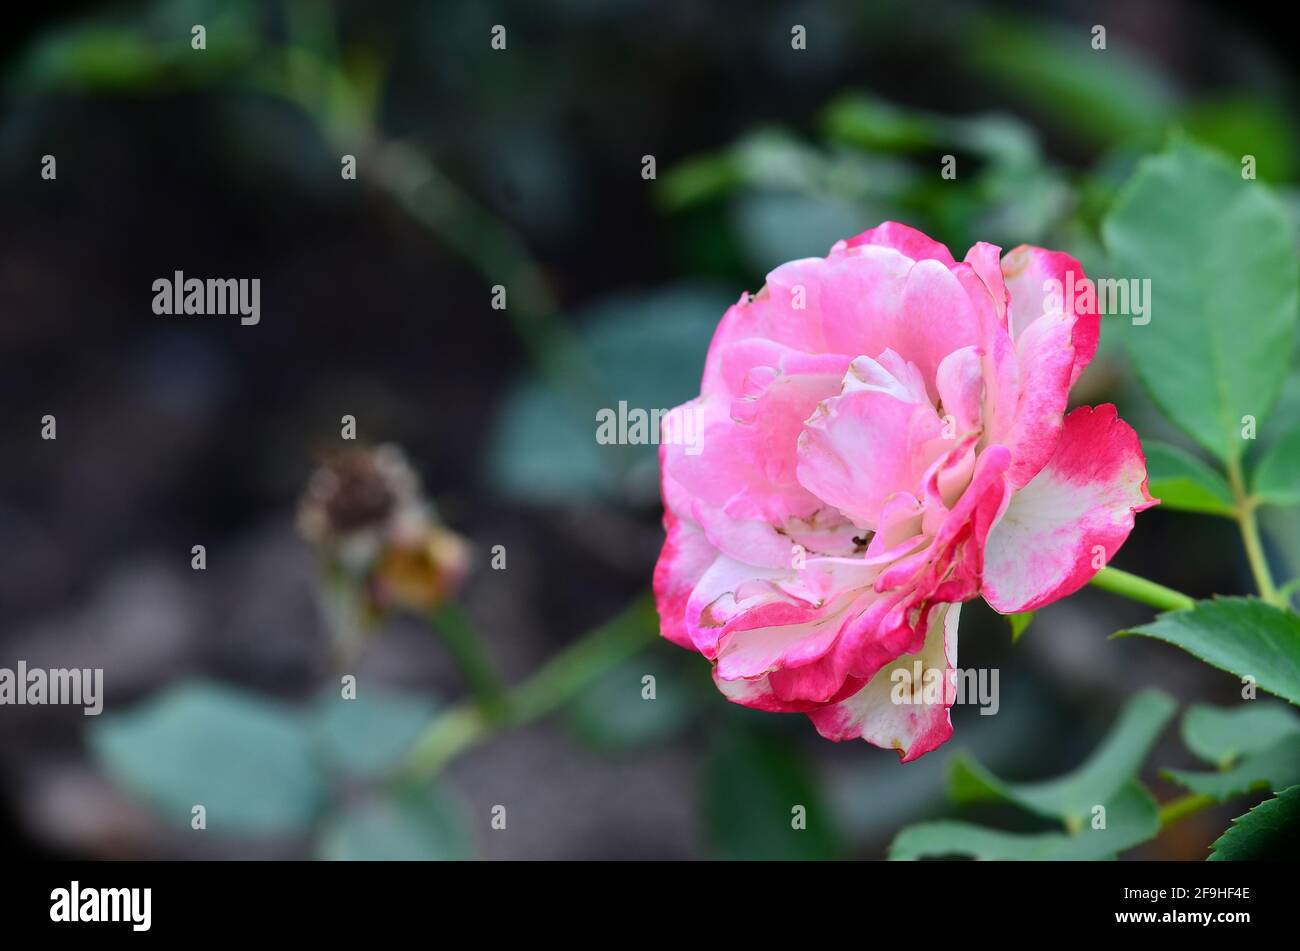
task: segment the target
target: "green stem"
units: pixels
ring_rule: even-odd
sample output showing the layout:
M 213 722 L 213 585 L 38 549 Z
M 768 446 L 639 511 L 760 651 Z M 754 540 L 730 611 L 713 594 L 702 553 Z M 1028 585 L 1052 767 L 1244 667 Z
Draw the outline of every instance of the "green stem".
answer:
M 1181 610 L 1191 608 L 1196 604 L 1194 599 L 1175 590 L 1124 571 L 1109 567 L 1104 567 L 1092 578 L 1090 583 L 1100 588 L 1141 603 L 1163 610 Z
M 493 719 L 503 712 L 503 687 L 488 656 L 481 639 L 462 609 L 452 601 L 433 614 L 432 622 L 454 659 L 475 697 L 480 710 L 486 718 Z
M 401 782 L 417 782 L 435 775 L 448 762 L 464 750 L 501 729 L 525 725 L 551 712 L 571 699 L 587 685 L 653 642 L 656 630 L 653 605 L 648 598 L 640 598 L 619 615 L 556 655 L 527 680 L 503 696 L 500 714 L 488 717 L 479 706 L 459 705 L 435 718 L 417 741 L 397 777 Z
M 1236 515 L 1250 567 L 1261 598 L 1268 603 L 1285 608 L 1285 603 L 1277 591 L 1261 540 L 1256 513 L 1257 502 L 1246 490 L 1240 462 L 1234 459 L 1227 466 L 1229 479 L 1236 501 Z
M 1186 817 L 1199 812 L 1216 804 L 1217 800 L 1213 797 L 1206 794 L 1188 794 L 1171 801 L 1161 807 L 1158 814 L 1160 825 L 1162 829 Z

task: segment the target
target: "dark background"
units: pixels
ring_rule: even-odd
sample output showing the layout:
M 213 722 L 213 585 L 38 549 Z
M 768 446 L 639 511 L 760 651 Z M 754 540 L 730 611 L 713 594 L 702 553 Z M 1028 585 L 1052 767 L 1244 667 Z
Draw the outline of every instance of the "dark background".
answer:
M 293 532 L 293 510 L 317 450 L 337 442 L 339 416 L 356 414 L 362 439 L 403 445 L 448 524 L 474 543 L 480 557 L 462 598 L 507 677 L 514 680 L 645 589 L 661 538 L 653 492 L 530 498 L 501 489 L 493 440 L 512 389 L 534 374 L 527 346 L 490 303 L 483 271 L 362 172 L 358 183 L 339 180 L 336 143 L 304 109 L 246 86 L 261 53 L 201 76 L 168 65 L 135 80 L 67 81 L 39 63 L 42 46 L 100 16 L 125 25 L 203 22 L 212 6 L 67 4 L 30 16 L 3 36 L 7 80 L 0 129 L 0 459 L 0 664 L 105 666 L 109 709 L 129 707 L 168 683 L 197 673 L 296 701 L 312 695 L 328 672 L 311 553 Z M 946 116 L 1006 110 L 1033 125 L 1051 162 L 1082 175 L 1111 150 L 963 64 L 983 17 L 1086 31 L 1100 22 L 1191 102 L 1229 92 L 1265 101 L 1289 120 L 1295 150 L 1293 49 L 1280 5 L 1152 2 L 1017 4 L 564 2 L 337 4 L 340 45 L 369 51 L 384 72 L 374 127 L 412 144 L 485 215 L 513 231 L 538 265 L 563 320 L 581 329 L 591 308 L 613 295 L 650 292 L 682 279 L 704 280 L 734 298 L 764 279 L 712 211 L 672 214 L 640 174 L 641 155 L 654 153 L 660 173 L 764 125 L 815 139 L 819 110 L 845 88 Z M 1042 615 L 1014 651 L 1001 620 L 971 604 L 963 615 L 962 665 L 1001 668 L 1003 709 L 993 725 L 959 709 L 952 744 L 904 770 L 883 750 L 821 742 L 802 717 L 760 726 L 801 746 L 853 830 L 854 853 L 876 858 L 902 822 L 942 812 L 942 756 L 960 744 L 1014 776 L 1046 776 L 1081 760 L 1134 688 L 1156 682 L 1183 700 L 1231 700 L 1234 682 L 1157 643 L 1106 642 L 1105 634 L 1146 612 L 1088 590 Z M 497 739 L 456 762 L 449 777 L 471 805 L 497 801 L 501 787 L 529 790 L 527 830 L 486 854 L 517 857 L 680 857 L 709 854 L 696 785 L 710 730 L 693 728 L 617 756 L 592 751 L 558 722 Z M 102 778 L 84 751 L 79 710 L 6 708 L 0 714 L 0 832 L 12 856 L 300 855 L 301 842 L 189 844 L 169 836 Z M 1249 588 L 1231 524 L 1156 511 L 1145 514 L 1116 562 L 1195 595 Z M 262 278 L 261 324 L 154 317 L 149 284 L 172 271 Z M 416 621 L 394 620 L 362 661 L 370 675 L 453 699 L 463 691 L 441 648 Z M 1145 850 L 1152 857 L 1199 858 L 1233 809 L 1196 817 Z M 710 720 L 743 715 L 709 693 L 705 662 L 664 646 L 654 661 L 679 674 Z M 1079 400 L 1115 399 L 1126 418 L 1143 414 L 1119 357 L 1085 376 Z M 256 6 L 258 42 L 287 43 L 283 8 Z M 508 572 L 483 571 L 486 549 L 500 542 L 511 552 Z M 790 57 L 789 24 L 808 25 L 809 51 Z M 509 56 L 493 56 L 488 28 L 508 24 Z M 190 572 L 189 547 L 207 544 L 209 571 Z M 42 154 L 58 155 L 58 182 L 39 180 Z M 43 414 L 58 416 L 58 441 L 38 439 Z M 1188 765 L 1170 732 L 1161 763 Z M 940 225 L 959 255 L 974 236 Z

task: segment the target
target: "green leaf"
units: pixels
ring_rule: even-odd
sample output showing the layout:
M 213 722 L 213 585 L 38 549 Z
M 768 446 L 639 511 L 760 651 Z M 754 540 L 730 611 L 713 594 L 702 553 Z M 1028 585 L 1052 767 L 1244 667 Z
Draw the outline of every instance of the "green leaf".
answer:
M 318 857 L 328 860 L 357 861 L 419 861 L 468 859 L 474 856 L 462 806 L 438 785 L 418 789 L 409 789 L 363 802 L 327 820 L 318 842 Z
M 1185 511 L 1235 518 L 1235 505 L 1231 489 L 1225 479 L 1203 462 L 1175 446 L 1144 439 L 1142 447 L 1146 458 L 1150 494 L 1161 500 L 1162 507 Z
M 6 82 L 12 92 L 29 97 L 55 91 L 141 90 L 218 81 L 250 62 L 262 45 L 257 6 L 247 2 L 222 3 L 153 3 L 128 18 L 110 12 L 67 20 L 35 39 L 7 73 Z M 195 23 L 204 23 L 210 37 L 223 38 L 197 56 L 190 47 L 190 28 Z
M 824 185 L 827 166 L 825 155 L 790 132 L 779 128 L 760 128 L 745 135 L 723 150 L 687 159 L 667 172 L 659 185 L 658 196 L 667 211 L 680 211 L 722 196 L 742 186 L 753 188 L 803 193 L 815 192 Z
M 1285 737 L 1300 732 L 1300 720 L 1291 709 L 1281 704 L 1264 701 L 1247 701 L 1235 708 L 1221 708 L 1199 704 L 1191 706 L 1183 716 L 1181 730 L 1183 742 L 1196 756 L 1220 769 L 1226 768 L 1242 757 L 1266 750 Z
M 1297 313 L 1297 257 L 1284 208 L 1265 184 L 1242 180 L 1240 168 L 1186 140 L 1178 140 L 1164 153 L 1143 160 L 1104 221 L 1102 231 L 1116 278 L 1150 279 L 1151 299 L 1150 324 L 1135 327 L 1119 319 L 1138 374 L 1165 414 L 1212 454 L 1226 461 L 1240 459 L 1247 444 L 1241 437 L 1244 416 L 1252 416 L 1261 425 L 1280 391 L 1295 345 Z
M 581 740 L 598 750 L 606 752 L 624 751 L 662 742 L 681 732 L 690 723 L 694 702 L 681 678 L 647 654 L 638 660 L 622 665 L 581 692 L 570 705 L 567 714 L 568 724 Z M 654 676 L 654 697 L 647 698 L 643 677 Z
M 1202 772 L 1179 770 L 1163 770 L 1162 775 L 1195 793 L 1208 795 L 1222 801 L 1256 790 L 1278 790 L 1300 783 L 1300 735 L 1292 735 L 1283 738 L 1265 750 L 1248 755 L 1229 769 L 1217 772 Z
M 1267 449 L 1255 470 L 1253 481 L 1253 492 L 1266 504 L 1289 506 L 1300 505 L 1300 425 L 1289 431 Z
M 1250 155 L 1256 157 L 1258 177 L 1271 182 L 1287 182 L 1294 178 L 1299 161 L 1290 117 L 1284 108 L 1263 97 L 1248 95 L 1238 95 L 1211 101 L 1199 100 L 1182 119 L 1182 125 L 1191 136 L 1227 155 L 1241 156 Z
M 1013 644 L 1017 642 L 1030 625 L 1036 612 L 1032 611 L 1026 612 L 1018 612 L 1007 615 L 1011 627 Z
M 821 118 L 822 129 L 828 138 L 872 151 L 911 152 L 935 148 L 947 139 L 943 120 L 929 113 L 904 108 L 865 92 L 856 91 L 839 96 L 824 109 Z
M 728 193 L 743 183 L 742 175 L 735 157 L 729 149 L 725 151 L 690 157 L 672 168 L 661 180 L 656 194 L 661 205 L 669 212 L 681 211 L 715 199 Z
M 813 779 L 790 747 L 769 737 L 738 728 L 728 728 L 716 740 L 705 770 L 703 789 L 703 810 L 712 848 L 718 858 L 736 860 L 782 859 L 787 861 L 836 858 L 841 837 L 836 832 L 829 807 L 822 799 Z M 801 806 L 806 827 L 801 829 L 793 827 Z
M 1208 861 L 1238 861 L 1293 860 L 1300 840 L 1300 784 L 1281 791 L 1276 797 L 1262 802 L 1244 815 L 1233 820 L 1232 826 L 1212 844 Z
M 343 699 L 337 690 L 328 691 L 317 700 L 313 713 L 312 729 L 318 752 L 329 766 L 346 775 L 361 777 L 381 776 L 397 766 L 436 712 L 437 704 L 426 698 L 376 687 L 363 686 L 354 700 Z
M 1091 34 L 1074 29 L 1032 25 L 1023 20 L 997 17 L 979 24 L 965 47 L 969 64 L 1000 82 L 1011 93 L 1037 107 L 1046 119 L 1063 123 L 1064 131 L 1093 143 L 1105 144 L 1129 140 L 1150 141 L 1161 135 L 1176 104 L 1176 95 L 1167 80 L 1144 59 L 1115 42 L 1114 36 L 1105 52 L 1091 48 Z
M 1113 858 L 1120 852 L 1153 838 L 1160 829 L 1157 804 L 1136 781 L 1128 781 L 1104 804 L 1106 829 L 1093 829 L 1091 820 L 1072 835 L 1055 832 L 1032 834 L 1009 833 L 962 822 L 948 821 L 921 823 L 902 830 L 890 847 L 890 860 L 906 860 L 947 856 L 967 856 L 983 860 L 1100 860 Z
M 310 735 L 302 716 L 295 711 L 242 690 L 200 681 L 178 685 L 128 713 L 104 716 L 90 728 L 91 748 L 114 781 L 149 802 L 168 822 L 189 824 L 193 806 L 203 805 L 209 830 L 252 835 L 286 834 L 301 830 L 312 821 L 326 794 L 323 779 L 312 758 Z
M 1114 636 L 1140 635 L 1159 639 L 1182 648 L 1207 663 L 1236 675 L 1253 677 L 1259 688 L 1295 703 L 1300 703 L 1300 616 L 1252 598 L 1236 597 L 1217 597 L 1211 600 L 1197 602 L 1193 608 L 1161 614 L 1153 622 L 1119 633 Z
M 1005 782 L 963 754 L 954 757 L 949 780 L 950 794 L 955 802 L 1005 801 L 1043 817 L 1061 821 L 1069 828 L 1082 828 L 1087 822 L 1095 805 L 1106 801 L 1136 775 L 1150 749 L 1173 715 L 1176 705 L 1172 698 L 1160 691 L 1149 689 L 1140 693 L 1129 702 L 1106 738 L 1083 765 L 1074 771 L 1058 778 L 1036 782 Z

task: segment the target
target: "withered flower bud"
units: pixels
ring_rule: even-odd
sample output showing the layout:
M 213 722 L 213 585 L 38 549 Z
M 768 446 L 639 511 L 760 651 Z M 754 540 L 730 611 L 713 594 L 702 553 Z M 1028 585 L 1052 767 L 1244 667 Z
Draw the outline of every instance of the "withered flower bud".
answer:
M 297 522 L 300 533 L 337 567 L 356 582 L 364 594 L 368 614 L 382 614 L 396 608 L 425 612 L 432 610 L 454 595 L 468 569 L 469 547 L 463 539 L 440 524 L 431 503 L 423 496 L 419 478 L 398 446 L 386 445 L 375 448 L 360 447 L 330 452 L 313 473 L 299 505 Z

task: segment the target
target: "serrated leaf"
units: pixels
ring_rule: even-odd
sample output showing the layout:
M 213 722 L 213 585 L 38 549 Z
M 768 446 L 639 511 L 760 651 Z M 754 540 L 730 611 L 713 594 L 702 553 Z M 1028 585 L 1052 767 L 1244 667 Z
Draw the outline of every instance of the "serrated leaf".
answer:
M 1106 829 L 1093 829 L 1090 821 L 1072 835 L 1055 832 L 1032 834 L 1009 833 L 968 823 L 950 821 L 923 823 L 903 829 L 892 844 L 888 855 L 891 861 L 964 855 L 984 860 L 1097 860 L 1114 858 L 1118 853 L 1153 838 L 1160 829 L 1157 806 L 1148 793 L 1135 781 L 1128 781 L 1105 804 Z
M 1037 815 L 1063 822 L 1069 828 L 1077 828 L 1086 823 L 1094 805 L 1105 802 L 1137 774 L 1151 747 L 1174 713 L 1176 705 L 1171 697 L 1154 689 L 1141 692 L 1128 703 L 1106 738 L 1082 766 L 1063 776 L 1039 782 L 1008 782 L 1000 779 L 962 753 L 954 758 L 949 779 L 950 794 L 955 802 L 1006 801 Z
M 1188 453 L 1174 446 L 1144 439 L 1143 450 L 1146 458 L 1150 494 L 1161 500 L 1162 507 L 1198 513 L 1235 517 L 1235 504 L 1231 490 L 1225 479 L 1207 465 Z
M 413 861 L 458 860 L 472 858 L 473 850 L 463 809 L 453 797 L 439 786 L 430 785 L 419 789 L 409 789 L 362 802 L 327 820 L 318 843 L 318 854 L 321 859 L 347 861 Z
M 1253 492 L 1265 504 L 1289 506 L 1300 505 L 1300 426 L 1287 432 L 1267 449 L 1256 467 L 1253 479 Z
M 1242 437 L 1243 417 L 1250 416 L 1261 425 L 1279 393 L 1294 349 L 1297 320 L 1297 257 L 1285 210 L 1265 184 L 1242 180 L 1240 167 L 1184 139 L 1162 153 L 1144 160 L 1105 218 L 1102 231 L 1116 278 L 1150 280 L 1150 323 L 1139 327 L 1119 320 L 1138 375 L 1166 415 L 1215 456 L 1226 461 L 1240 459 L 1248 443 Z
M 1300 719 L 1293 710 L 1281 704 L 1264 701 L 1245 701 L 1236 708 L 1221 708 L 1198 704 L 1189 708 L 1182 718 L 1181 733 L 1184 744 L 1201 759 L 1222 770 L 1242 757 L 1268 749 L 1283 738 L 1300 732 Z
M 1122 632 L 1114 636 L 1139 635 L 1156 638 L 1178 646 L 1211 665 L 1240 676 L 1251 676 L 1259 688 L 1295 703 L 1300 703 L 1300 616 L 1253 598 L 1217 596 L 1214 600 L 1200 601 L 1192 608 L 1162 614 L 1150 623 Z
M 204 806 L 208 829 L 229 834 L 264 835 L 293 833 L 309 825 L 324 800 L 325 782 L 312 757 L 311 739 L 304 718 L 296 711 L 245 691 L 201 681 L 182 684 L 126 713 L 104 715 L 88 734 L 92 749 L 115 782 L 149 802 L 168 822 L 189 824 L 193 806 Z
M 1246 814 L 1233 820 L 1232 826 L 1212 844 L 1208 861 L 1232 861 L 1293 860 L 1300 851 L 1300 784 L 1281 791 L 1276 797 L 1258 804 Z
M 1203 772 L 1179 770 L 1163 770 L 1163 775 L 1194 793 L 1209 795 L 1221 801 L 1256 790 L 1278 790 L 1300 783 L 1300 734 L 1285 737 L 1268 748 L 1247 756 L 1230 768 L 1217 772 Z

